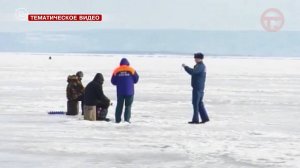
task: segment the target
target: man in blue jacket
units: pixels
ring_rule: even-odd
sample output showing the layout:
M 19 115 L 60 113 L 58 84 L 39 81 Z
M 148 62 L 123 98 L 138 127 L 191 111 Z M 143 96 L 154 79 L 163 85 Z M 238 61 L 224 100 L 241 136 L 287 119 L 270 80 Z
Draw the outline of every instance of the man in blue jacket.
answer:
M 125 108 L 124 119 L 125 121 L 130 123 L 131 113 L 131 106 L 133 102 L 134 96 L 134 86 L 138 81 L 139 77 L 137 73 L 133 68 L 129 66 L 129 62 L 126 58 L 122 58 L 121 63 L 120 61 L 120 66 L 115 69 L 112 76 L 111 81 L 112 84 L 117 86 L 117 104 L 116 108 L 115 117 L 116 123 L 120 123 L 121 121 L 121 117 L 123 109 L 124 103 L 125 101 Z
M 206 68 L 203 62 L 204 55 L 201 53 L 196 53 L 195 52 L 194 57 L 196 64 L 193 69 L 183 64 L 182 65 L 186 72 L 191 75 L 191 84 L 193 89 L 192 98 L 193 109 L 194 113 L 193 116 L 192 121 L 188 122 L 190 124 L 196 124 L 208 122 L 209 120 L 206 110 L 203 103 L 204 90 L 205 86 L 206 74 Z M 199 113 L 202 121 L 200 123 L 199 120 Z

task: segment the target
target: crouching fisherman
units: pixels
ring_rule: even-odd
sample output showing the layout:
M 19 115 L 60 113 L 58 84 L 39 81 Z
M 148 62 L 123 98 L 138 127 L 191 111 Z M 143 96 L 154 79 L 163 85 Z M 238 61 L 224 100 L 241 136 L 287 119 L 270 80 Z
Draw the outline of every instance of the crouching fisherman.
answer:
M 107 116 L 108 108 L 110 105 L 110 100 L 104 95 L 103 90 L 103 86 L 104 78 L 102 74 L 101 73 L 97 73 L 92 81 L 86 86 L 84 96 L 84 119 L 87 120 L 93 121 L 98 120 L 111 121 L 105 116 Z

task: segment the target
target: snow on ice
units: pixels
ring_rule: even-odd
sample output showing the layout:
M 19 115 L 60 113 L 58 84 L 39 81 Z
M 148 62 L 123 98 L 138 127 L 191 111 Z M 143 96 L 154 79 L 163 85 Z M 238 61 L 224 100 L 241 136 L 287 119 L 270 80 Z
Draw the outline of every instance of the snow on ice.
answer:
M 0 168 L 20 167 L 25 168 L 41 167 L 45 168 L 58 167 L 118 167 L 151 168 L 158 167 L 187 168 L 212 167 L 217 168 L 226 167 L 235 168 L 250 167 L 295 168 L 300 166 L 300 127 L 299 123 L 300 113 L 300 59 L 284 57 L 279 58 L 221 57 L 206 57 L 204 61 L 207 67 L 207 77 L 205 97 L 205 104 L 211 121 L 203 125 L 190 125 L 186 123 L 191 120 L 192 112 L 190 78 L 181 67 L 182 62 L 192 67 L 194 63 L 192 56 L 150 55 L 137 56 L 129 55 L 63 54 L 1 53 L 0 58 Z M 116 101 L 115 87 L 109 82 L 113 70 L 119 63 L 121 57 L 127 57 L 140 76 L 140 80 L 136 87 L 135 100 L 133 106 L 131 124 L 123 123 L 119 124 L 102 122 L 91 122 L 83 120 L 81 116 L 47 115 L 48 111 L 66 111 L 66 95 L 67 76 L 79 70 L 84 71 L 83 85 L 88 84 L 97 72 L 102 72 L 105 78 L 104 92 L 115 103 L 109 110 L 108 118 L 114 119 L 114 112 Z

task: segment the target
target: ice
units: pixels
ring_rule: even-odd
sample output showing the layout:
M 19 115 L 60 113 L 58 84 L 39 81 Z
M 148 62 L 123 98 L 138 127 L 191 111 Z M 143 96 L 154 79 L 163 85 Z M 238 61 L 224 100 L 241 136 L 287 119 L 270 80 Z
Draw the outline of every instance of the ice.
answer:
M 235 168 L 250 167 L 295 168 L 300 167 L 300 127 L 299 123 L 300 111 L 300 59 L 289 57 L 276 58 L 264 57 L 206 57 L 207 77 L 205 103 L 211 121 L 203 125 L 188 125 L 192 114 L 190 78 L 181 67 L 182 62 L 192 67 L 194 64 L 192 56 L 149 55 L 94 54 L 49 54 L 15 53 L 0 53 L 0 60 L 0 168 L 20 167 L 24 168 L 41 167 L 45 168 L 60 167 L 131 167 L 138 168 L 169 167 L 188 168 L 209 167 L 220 168 L 226 167 Z M 101 72 L 105 76 L 104 91 L 114 104 L 109 110 L 108 118 L 114 119 L 114 110 L 116 103 L 115 87 L 111 85 L 110 80 L 113 69 L 118 65 L 121 57 L 127 57 L 140 76 L 140 80 L 136 87 L 136 92 L 132 112 L 132 123 L 95 122 L 85 121 L 82 116 L 47 115 L 47 111 L 66 111 L 66 97 L 65 93 L 67 76 L 79 70 L 84 72 L 83 85 L 92 80 L 96 73 Z M 52 60 L 47 59 L 52 55 Z

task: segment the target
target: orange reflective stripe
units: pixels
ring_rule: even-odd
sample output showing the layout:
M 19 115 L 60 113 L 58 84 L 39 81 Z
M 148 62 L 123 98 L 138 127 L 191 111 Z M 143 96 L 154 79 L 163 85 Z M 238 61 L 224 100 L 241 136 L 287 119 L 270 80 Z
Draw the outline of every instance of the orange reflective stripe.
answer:
M 135 74 L 135 70 L 131 67 L 126 65 L 121 65 L 123 66 L 120 66 L 114 70 L 113 75 L 115 75 L 120 72 L 128 71 L 129 72 L 133 75 Z

